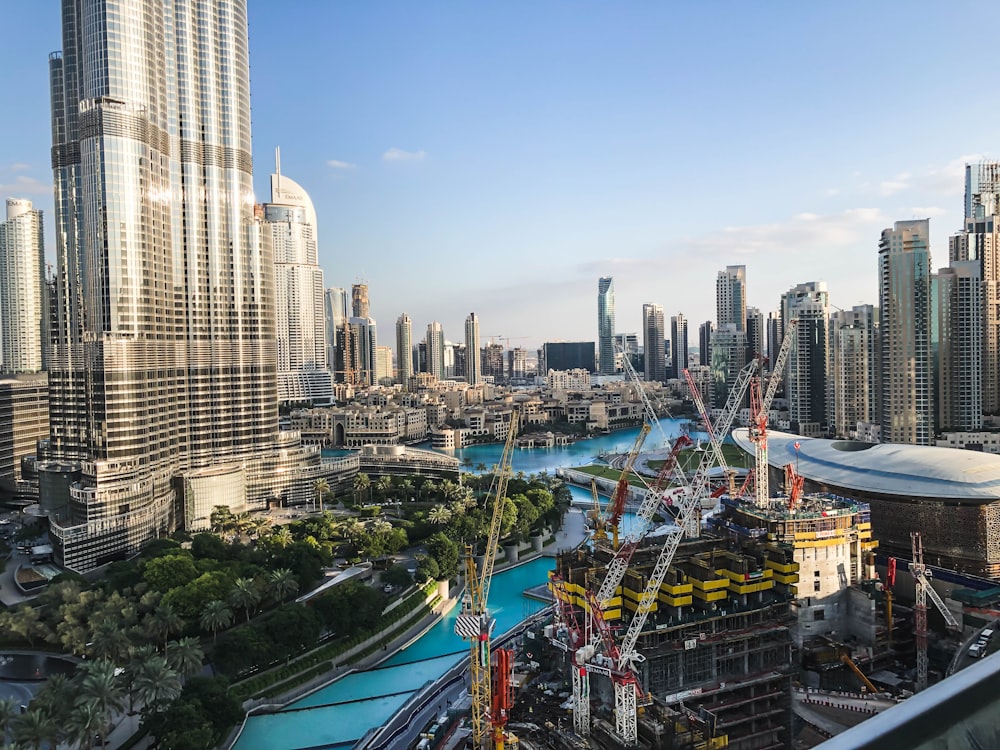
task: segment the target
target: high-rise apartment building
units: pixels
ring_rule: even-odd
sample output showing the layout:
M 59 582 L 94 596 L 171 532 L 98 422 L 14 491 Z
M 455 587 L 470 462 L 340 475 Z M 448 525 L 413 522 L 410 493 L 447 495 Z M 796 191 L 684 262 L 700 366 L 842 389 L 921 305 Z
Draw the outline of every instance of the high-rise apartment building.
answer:
M 517 381 L 524 380 L 527 376 L 528 372 L 527 357 L 527 351 L 520 347 L 516 347 L 507 351 L 509 377 L 513 381 Z
M 643 329 L 644 377 L 646 381 L 666 382 L 665 320 L 663 306 L 653 303 L 644 303 L 643 308 Z
M 322 472 L 318 449 L 301 447 L 296 436 L 278 434 L 274 268 L 269 234 L 253 204 L 246 0 L 215 0 L 207 8 L 176 0 L 62 0 L 63 51 L 50 56 L 57 265 L 56 290 L 57 322 L 50 366 L 51 413 L 50 454 L 57 459 L 78 459 L 77 476 L 59 498 L 42 486 L 42 506 L 63 509 L 50 516 L 50 534 L 58 561 L 79 572 L 134 553 L 146 542 L 185 524 L 193 528 L 218 504 L 239 511 L 266 508 L 269 502 L 305 502 L 312 498 L 311 482 Z
M 871 305 L 858 305 L 849 310 L 836 310 L 830 315 L 829 336 L 831 355 L 830 379 L 832 383 L 833 404 L 830 430 L 836 437 L 849 438 L 858 438 L 858 423 L 873 424 L 877 418 L 878 391 L 877 368 L 878 337 L 877 333 L 878 309 Z
M 982 409 L 985 414 L 1000 414 L 1000 216 L 1000 162 L 992 161 L 966 165 L 964 230 L 951 237 L 949 243 L 949 261 L 974 261 L 979 264 L 982 278 Z
M 480 333 L 478 316 L 472 311 L 465 320 L 465 346 L 466 350 L 465 377 L 467 382 L 474 385 L 481 383 L 483 375 L 483 365 L 480 353 Z
M 378 385 L 391 385 L 394 379 L 392 348 L 388 346 L 376 346 L 374 382 Z
M 711 366 L 711 342 L 715 327 L 713 321 L 706 321 L 699 325 L 699 364 L 707 366 Z
M 428 324 L 426 336 L 427 360 L 427 372 L 432 375 L 438 380 L 445 380 L 445 343 L 442 324 L 436 321 Z
M 345 346 L 345 354 L 348 365 L 345 371 L 345 382 L 361 386 L 369 386 L 377 384 L 376 370 L 377 350 L 377 324 L 371 317 L 351 317 L 348 321 L 348 334 Z
M 825 433 L 827 427 L 829 347 L 828 337 L 829 297 L 825 282 L 809 282 L 797 285 L 781 296 L 782 319 L 785 327 L 795 326 L 795 333 L 784 372 L 785 393 L 789 406 L 789 415 L 792 431 L 810 437 L 816 437 Z
M 344 288 L 326 288 L 325 297 L 325 330 L 327 345 L 327 365 L 336 382 L 344 382 L 344 344 L 347 334 L 346 322 L 348 318 L 347 309 L 347 294 Z
M 551 370 L 561 371 L 577 369 L 584 369 L 591 373 L 595 372 L 596 360 L 594 342 L 547 342 L 542 345 L 539 371 L 541 375 Z
M 396 374 L 396 381 L 402 385 L 405 391 L 412 387 L 413 363 L 412 320 L 405 312 L 398 317 L 396 325 L 396 359 L 397 363 Z
M 505 371 L 504 350 L 502 343 L 491 343 L 480 349 L 478 354 L 481 364 L 483 377 L 495 383 L 505 382 L 507 376 Z M 467 362 L 477 354 L 467 349 L 466 352 Z
M 598 291 L 598 373 L 604 375 L 612 375 L 616 372 L 615 363 L 614 335 L 615 331 L 615 307 L 613 278 L 609 276 L 599 278 Z
M 710 363 L 712 384 L 711 405 L 716 408 L 721 408 L 725 405 L 731 390 L 735 385 L 741 370 L 746 363 L 747 338 L 745 330 L 739 330 L 735 324 L 727 323 L 712 332 L 710 345 L 711 359 Z
M 747 307 L 747 313 L 746 328 L 748 345 L 747 354 L 747 362 L 753 357 L 760 355 L 763 356 L 765 351 L 766 338 L 765 321 L 763 314 L 757 307 Z
M 328 404 L 332 402 L 332 384 L 331 373 L 327 366 L 323 272 L 319 266 L 316 215 L 312 202 L 302 187 L 281 173 L 279 160 L 271 177 L 271 202 L 263 205 L 264 217 L 271 234 L 275 272 L 275 313 L 278 363 L 278 398 L 280 403 L 297 403 Z
M 671 318 L 671 363 L 669 377 L 674 378 L 682 378 L 684 369 L 688 367 L 688 327 L 686 319 L 683 314 L 679 313 Z
M 881 397 L 880 432 L 882 442 L 930 445 L 933 438 L 934 406 L 932 339 L 932 299 L 929 240 L 929 219 L 896 222 L 893 228 L 883 230 L 879 244 L 879 316 L 880 360 L 879 373 Z
M 48 306 L 45 273 L 42 211 L 33 209 L 29 200 L 6 199 L 6 220 L 0 223 L 0 373 L 29 373 L 44 370 L 48 347 Z
M 718 272 L 717 281 L 717 315 L 716 324 L 718 329 L 722 329 L 723 325 L 732 324 L 737 332 L 745 332 L 747 316 L 746 289 L 746 265 L 727 266 L 725 270 Z
M 768 372 L 773 362 L 777 357 L 783 340 L 784 332 L 781 310 L 776 310 L 768 313 L 767 326 L 767 340 Z
M 14 501 L 19 503 L 34 502 L 38 495 L 37 481 L 32 488 L 22 472 L 22 460 L 30 456 L 35 456 L 38 441 L 46 439 L 49 433 L 49 396 L 47 375 L 43 372 L 0 375 L 0 500 L 7 502 Z
M 948 267 L 940 269 L 937 275 L 937 388 L 938 418 L 937 431 L 979 431 L 983 425 L 982 352 L 983 346 L 982 263 L 971 261 L 953 261 Z

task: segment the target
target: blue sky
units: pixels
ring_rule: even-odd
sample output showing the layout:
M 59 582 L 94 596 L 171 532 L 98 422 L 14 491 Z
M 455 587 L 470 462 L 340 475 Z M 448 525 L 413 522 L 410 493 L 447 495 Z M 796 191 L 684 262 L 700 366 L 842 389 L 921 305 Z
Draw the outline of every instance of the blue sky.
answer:
M 329 287 L 367 280 L 382 343 L 393 345 L 395 317 L 409 312 L 418 337 L 432 319 L 442 321 L 447 339 L 462 340 L 464 316 L 478 312 L 483 336 L 510 336 L 512 345 L 595 338 L 597 278 L 615 276 L 618 331 L 639 331 L 643 302 L 656 302 L 696 323 L 714 317 L 714 275 L 727 264 L 747 264 L 748 304 L 774 310 L 782 291 L 803 281 L 824 280 L 837 307 L 876 302 L 876 249 L 879 232 L 895 220 L 930 217 L 935 267 L 947 265 L 947 236 L 960 226 L 964 162 L 1000 156 L 1000 100 L 992 90 L 990 42 L 980 32 L 1000 25 L 1000 2 L 550 2 L 358 2 L 249 0 L 255 177 L 258 200 L 266 200 L 275 145 L 282 148 L 282 171 L 309 191 L 318 212 L 321 261 Z M 4 69 L 6 113 L 0 120 L 0 197 L 29 197 L 51 214 L 47 54 L 61 45 L 57 0 L 8 3 L 0 33 L 0 69 Z

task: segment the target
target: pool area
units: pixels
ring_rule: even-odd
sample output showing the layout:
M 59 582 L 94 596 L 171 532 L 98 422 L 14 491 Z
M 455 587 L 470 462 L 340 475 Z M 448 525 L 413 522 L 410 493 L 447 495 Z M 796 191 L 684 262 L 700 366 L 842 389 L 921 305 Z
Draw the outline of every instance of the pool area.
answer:
M 277 713 L 250 717 L 236 745 L 236 750 L 327 750 L 352 747 L 368 730 L 384 723 L 423 685 L 439 677 L 468 653 L 468 645 L 454 634 L 454 623 L 459 610 L 458 606 L 422 636 L 375 669 L 350 674 L 286 707 Z M 506 632 L 546 605 L 523 595 L 525 589 L 544 583 L 555 562 L 552 558 L 543 557 L 494 574 L 488 607 L 497 621 L 494 637 Z

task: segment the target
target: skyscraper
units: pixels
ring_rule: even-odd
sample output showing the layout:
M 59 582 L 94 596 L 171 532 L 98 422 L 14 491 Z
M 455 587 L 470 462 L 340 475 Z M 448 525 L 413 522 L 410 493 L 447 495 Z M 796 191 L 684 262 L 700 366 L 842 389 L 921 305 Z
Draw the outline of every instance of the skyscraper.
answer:
M 965 219 L 964 230 L 949 239 L 949 261 L 975 261 L 979 264 L 982 281 L 982 411 L 987 414 L 1000 414 L 1000 215 L 1000 161 L 966 165 L 965 204 Z
M 789 406 L 789 415 L 792 431 L 815 438 L 827 430 L 828 382 L 828 333 L 829 297 L 825 282 L 809 282 L 797 285 L 782 295 L 782 319 L 786 327 L 795 326 L 795 332 L 784 373 L 785 391 Z
M 881 442 L 929 445 L 933 437 L 934 411 L 933 366 L 931 342 L 932 326 L 932 306 L 929 237 L 929 220 L 896 221 L 893 228 L 883 230 L 879 244 L 880 361 L 879 372 L 881 396 L 880 436 Z
M 345 367 L 344 348 L 347 331 L 346 322 L 348 318 L 347 311 L 347 295 L 344 288 L 326 288 L 325 297 L 325 329 L 327 345 L 327 365 L 337 382 L 344 382 L 344 371 Z
M 714 333 L 715 327 L 712 321 L 706 321 L 699 325 L 699 362 L 701 365 L 710 366 L 711 362 L 711 344 L 712 334 Z
M 352 285 L 352 307 L 353 317 L 362 318 L 366 318 L 370 317 L 370 310 L 368 292 L 368 286 L 365 282 Z
M 186 524 L 193 529 L 215 504 L 239 511 L 265 508 L 269 501 L 305 502 L 312 496 L 311 482 L 321 471 L 318 452 L 278 434 L 273 257 L 267 231 L 255 213 L 252 181 L 246 0 L 214 0 L 207 9 L 176 0 L 62 0 L 63 52 L 50 55 L 57 252 L 57 327 L 50 368 L 52 456 L 80 460 L 78 478 L 63 498 L 41 497 L 42 504 L 66 509 L 49 518 L 57 560 L 73 570 L 84 570 L 136 552 L 147 541 Z
M 765 321 L 762 311 L 755 307 L 747 307 L 747 314 L 746 329 L 748 342 L 747 357 L 747 362 L 751 358 L 758 355 L 764 356 L 766 341 Z
M 613 375 L 615 371 L 615 356 L 614 343 L 615 321 L 615 307 L 613 278 L 609 276 L 599 278 L 598 293 L 598 373 L 604 375 Z
M 775 310 L 768 313 L 767 326 L 767 341 L 768 371 L 770 371 L 772 363 L 778 356 L 783 339 L 784 334 L 784 330 L 782 322 L 782 315 L 780 310 Z
M 719 272 L 717 278 L 717 315 L 716 324 L 718 330 L 727 324 L 734 324 L 736 332 L 745 332 L 747 315 L 746 292 L 746 265 L 727 266 L 725 270 Z
M 938 411 L 937 431 L 979 431 L 983 427 L 982 350 L 983 346 L 982 323 L 982 265 L 977 261 L 954 261 L 946 268 L 940 269 L 937 275 L 937 329 L 939 336 L 937 343 L 938 373 L 937 393 Z
M 876 373 L 878 332 L 877 333 L 878 310 L 871 305 L 858 305 L 849 310 L 836 310 L 830 315 L 829 336 L 831 352 L 830 378 L 832 382 L 833 405 L 830 430 L 835 436 L 844 438 L 857 437 L 857 427 L 859 423 L 874 423 L 877 418 L 878 393 Z M 777 356 L 778 344 L 771 356 Z
M 671 318 L 671 363 L 670 378 L 683 378 L 683 371 L 688 365 L 688 326 L 684 314 L 679 313 Z
M 480 335 L 478 318 L 473 311 L 465 320 L 465 343 L 466 351 L 465 374 L 467 382 L 474 385 L 482 382 L 483 371 L 480 350 Z
M 45 279 L 42 211 L 32 209 L 32 203 L 28 200 L 6 199 L 6 220 L 0 223 L 0 373 L 25 373 L 41 371 L 44 367 L 44 358 L 47 350 L 48 310 Z
M 409 390 L 412 384 L 413 370 L 413 362 L 412 321 L 407 314 L 403 313 L 398 317 L 396 325 L 396 338 L 397 382 L 401 384 L 405 390 Z
M 644 377 L 646 381 L 666 382 L 665 324 L 663 306 L 653 303 L 644 303 L 643 309 L 644 361 Z
M 346 382 L 356 385 L 369 386 L 377 384 L 376 366 L 377 360 L 377 328 L 376 323 L 371 317 L 350 317 L 348 321 L 348 330 L 347 341 L 345 345 L 345 356 L 349 365 L 345 368 Z
M 445 376 L 445 370 L 444 351 L 445 343 L 442 325 L 438 321 L 434 321 L 428 324 L 426 336 L 427 360 L 427 372 L 439 380 L 444 380 Z
M 330 371 L 327 366 L 323 272 L 318 263 L 318 246 L 315 210 L 307 193 L 302 187 L 280 172 L 280 158 L 276 164 L 276 173 L 271 175 L 271 202 L 263 205 L 265 220 L 270 230 L 274 258 L 276 287 L 275 310 L 278 365 L 278 402 L 329 404 L 332 400 L 332 383 Z

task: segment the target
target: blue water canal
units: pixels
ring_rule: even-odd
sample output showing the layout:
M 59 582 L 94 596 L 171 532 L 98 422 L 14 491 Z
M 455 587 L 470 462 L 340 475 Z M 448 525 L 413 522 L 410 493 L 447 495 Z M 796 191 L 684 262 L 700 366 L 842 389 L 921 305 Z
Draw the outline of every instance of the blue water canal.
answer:
M 455 609 L 420 638 L 375 669 L 351 674 L 272 714 L 251 717 L 235 746 L 236 750 L 281 750 L 350 748 L 370 729 L 386 722 L 420 686 L 442 675 L 468 652 L 467 645 L 454 634 L 454 621 L 459 608 Z M 489 608 L 497 620 L 496 634 L 506 632 L 545 605 L 522 595 L 524 590 L 545 582 L 554 562 L 552 558 L 542 557 L 514 568 L 496 573 L 490 592 Z M 630 449 L 639 431 L 635 428 L 577 442 L 571 445 L 544 449 L 516 450 L 513 457 L 513 469 L 528 474 L 591 463 L 603 452 L 622 452 Z M 473 446 L 454 453 L 461 459 L 490 467 L 499 462 L 502 445 Z M 669 440 L 680 432 L 680 422 L 664 419 L 661 424 Z M 664 449 L 663 438 L 655 433 L 647 437 L 646 450 Z

